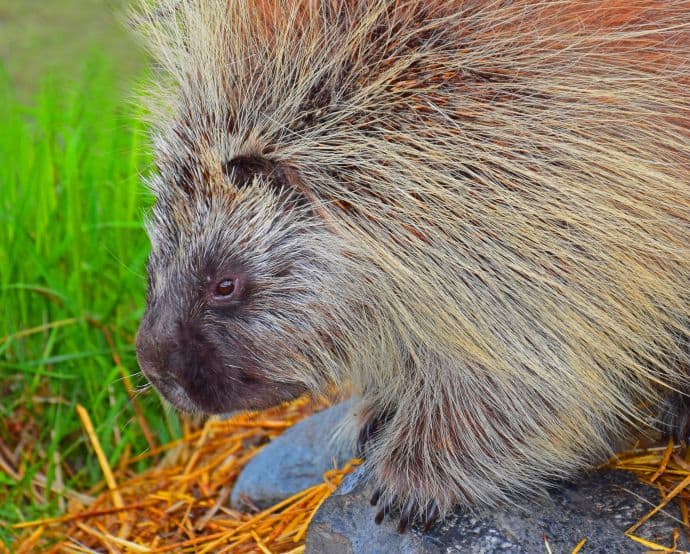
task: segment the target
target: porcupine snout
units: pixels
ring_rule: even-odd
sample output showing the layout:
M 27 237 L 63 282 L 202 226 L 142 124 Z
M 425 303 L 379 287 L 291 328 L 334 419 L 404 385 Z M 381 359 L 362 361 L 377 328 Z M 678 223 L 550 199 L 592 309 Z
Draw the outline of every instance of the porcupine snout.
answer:
M 201 336 L 192 336 L 180 322 L 175 323 L 172 318 L 164 317 L 149 310 L 141 323 L 136 340 L 136 350 L 138 362 L 144 373 L 153 384 L 159 389 L 165 398 L 174 404 L 185 407 L 190 411 L 194 411 L 193 404 L 185 391 L 184 384 L 184 373 L 191 367 L 199 365 L 195 358 L 208 346 Z

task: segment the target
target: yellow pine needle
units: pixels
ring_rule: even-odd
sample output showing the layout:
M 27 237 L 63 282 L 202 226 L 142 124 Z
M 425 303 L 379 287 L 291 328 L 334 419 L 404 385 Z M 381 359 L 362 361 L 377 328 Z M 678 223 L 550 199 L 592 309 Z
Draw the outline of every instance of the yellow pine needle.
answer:
M 573 549 L 571 553 L 572 554 L 578 554 L 586 542 L 586 538 L 583 538 Z

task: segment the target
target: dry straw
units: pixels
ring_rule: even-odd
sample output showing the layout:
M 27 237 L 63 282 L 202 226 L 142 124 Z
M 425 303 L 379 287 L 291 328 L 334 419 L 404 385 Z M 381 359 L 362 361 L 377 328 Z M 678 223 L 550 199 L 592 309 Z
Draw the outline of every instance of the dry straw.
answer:
M 127 460 L 116 468 L 110 467 L 85 409 L 79 406 L 77 411 L 104 474 L 104 483 L 91 503 L 85 504 L 72 500 L 64 516 L 17 524 L 20 535 L 14 547 L 15 552 L 123 552 L 144 553 L 167 552 L 226 552 L 297 553 L 303 551 L 307 526 L 316 510 L 358 462 L 354 460 L 342 468 L 326 472 L 322 483 L 307 489 L 265 510 L 254 513 L 242 513 L 229 508 L 227 500 L 241 468 L 270 440 L 298 421 L 324 405 L 325 401 L 311 402 L 304 398 L 291 403 L 260 412 L 240 414 L 227 420 L 210 419 L 200 429 L 186 424 L 183 439 Z M 133 470 L 138 460 L 152 457 L 156 459 L 154 466 L 139 475 Z

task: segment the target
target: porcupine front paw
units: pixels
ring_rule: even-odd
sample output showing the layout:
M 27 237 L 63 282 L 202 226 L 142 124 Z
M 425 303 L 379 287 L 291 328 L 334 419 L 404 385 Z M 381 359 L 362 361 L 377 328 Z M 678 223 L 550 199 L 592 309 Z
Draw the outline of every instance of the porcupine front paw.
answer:
M 403 533 L 413 524 L 418 524 L 425 533 L 458 501 L 454 493 L 452 476 L 443 468 L 447 465 L 443 458 L 435 459 L 441 452 L 435 447 L 431 453 L 424 443 L 420 443 L 421 435 L 431 436 L 429 432 L 415 432 L 424 429 L 423 425 L 416 426 L 406 417 L 397 412 L 388 412 L 371 405 L 359 410 L 360 425 L 357 445 L 358 455 L 366 459 L 366 466 L 370 481 L 374 486 L 374 493 L 370 503 L 377 508 L 374 514 L 374 523 L 379 524 L 393 511 L 398 519 L 398 532 Z
M 384 494 L 384 487 L 377 487 L 371 499 L 371 505 L 379 507 L 374 517 L 375 523 L 380 524 L 386 515 L 393 510 L 400 510 L 398 532 L 403 533 L 416 520 L 420 522 L 424 532 L 428 531 L 437 520 L 440 514 L 437 503 L 432 500 L 423 504 L 411 499 L 406 500 L 401 496 L 394 494 Z M 374 445 L 376 438 L 384 429 L 391 417 L 390 413 L 373 412 L 366 417 L 360 428 L 357 440 L 356 450 L 359 457 L 366 458 L 367 450 Z
M 410 499 L 408 500 L 402 500 L 397 495 L 388 496 L 383 493 L 383 489 L 377 487 L 370 501 L 372 506 L 376 506 L 379 508 L 374 516 L 374 520 L 377 525 L 381 523 L 386 515 L 394 509 L 399 509 L 400 512 L 397 529 L 398 533 L 404 533 L 411 524 L 418 521 L 422 527 L 422 532 L 427 532 L 438 520 L 440 513 L 437 502 L 432 500 L 421 505 L 418 501 Z

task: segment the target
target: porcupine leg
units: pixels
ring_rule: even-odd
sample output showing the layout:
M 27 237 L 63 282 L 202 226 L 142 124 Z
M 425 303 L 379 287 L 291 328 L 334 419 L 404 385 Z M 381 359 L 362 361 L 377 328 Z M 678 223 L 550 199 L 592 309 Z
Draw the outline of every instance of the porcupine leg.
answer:
M 402 533 L 413 523 L 417 523 L 426 531 L 460 499 L 455 494 L 459 488 L 452 475 L 452 443 L 454 438 L 448 435 L 441 417 L 442 407 L 430 400 L 426 409 L 417 409 L 427 401 L 412 393 L 407 400 L 401 400 L 397 407 L 387 412 L 376 409 L 374 404 L 370 409 L 361 410 L 359 443 L 365 458 L 369 477 L 375 486 L 371 504 L 377 508 L 374 513 L 374 520 L 378 525 L 392 511 L 398 512 L 398 531 Z M 415 398 L 416 407 L 412 408 L 406 404 Z
M 400 507 L 400 516 L 398 528 L 398 532 L 404 532 L 413 520 L 416 513 L 421 515 L 421 520 L 424 531 L 428 530 L 439 516 L 439 511 L 435 502 L 431 501 L 428 505 L 422 506 L 413 501 L 404 501 L 396 496 L 386 495 L 383 488 L 377 486 L 371 498 L 371 504 L 379 508 L 375 515 L 375 523 L 380 524 L 384 517 L 390 512 L 393 507 Z M 357 455 L 365 459 L 369 451 L 376 448 L 376 439 L 384 429 L 392 417 L 392 413 L 388 411 L 380 411 L 372 407 L 360 408 L 360 429 L 357 440 Z
M 383 435 L 384 441 L 374 440 L 369 444 L 367 462 L 375 485 L 375 489 L 370 501 L 371 505 L 377 507 L 374 517 L 375 523 L 380 524 L 391 511 L 399 509 L 398 532 L 403 533 L 415 521 L 420 523 L 425 533 L 437 520 L 440 514 L 439 503 L 434 497 L 427 494 L 427 484 L 442 482 L 442 475 L 436 472 L 432 475 L 428 474 L 429 468 L 425 466 L 425 457 L 419 453 L 408 449 L 408 445 L 401 444 L 399 448 L 390 449 L 390 445 L 396 438 L 390 424 Z
M 445 380 L 443 387 L 430 387 L 426 378 L 436 369 L 432 366 L 424 372 L 411 372 L 405 390 L 396 391 L 395 404 L 385 425 L 366 446 L 366 467 L 376 488 L 370 503 L 377 506 L 374 518 L 378 524 L 393 510 L 399 510 L 398 530 L 403 533 L 410 524 L 417 522 L 426 530 L 457 505 L 472 507 L 479 500 L 497 503 L 506 498 L 505 491 L 508 482 L 518 494 L 533 494 L 534 482 L 545 482 L 534 461 L 549 452 L 552 436 L 540 409 L 545 405 L 536 392 L 522 405 L 523 396 L 515 396 L 511 383 L 490 382 L 491 397 L 469 377 Z M 515 408 L 514 412 L 496 409 L 497 398 L 505 406 Z M 557 463 L 569 453 L 559 452 Z M 560 429 L 553 429 L 556 436 Z
M 403 501 L 395 495 L 384 495 L 384 488 L 377 486 L 370 500 L 371 505 L 379 507 L 374 518 L 376 523 L 380 524 L 385 516 L 390 512 L 393 507 L 400 507 L 400 516 L 397 530 L 401 533 L 405 532 L 414 519 L 416 514 L 420 515 L 421 522 L 424 532 L 428 531 L 438 518 L 439 512 L 436 502 L 432 500 L 423 506 L 414 500 Z M 377 431 L 385 422 L 386 417 L 373 417 L 363 425 L 359 435 L 357 447 L 360 457 L 365 457 L 367 446 Z

